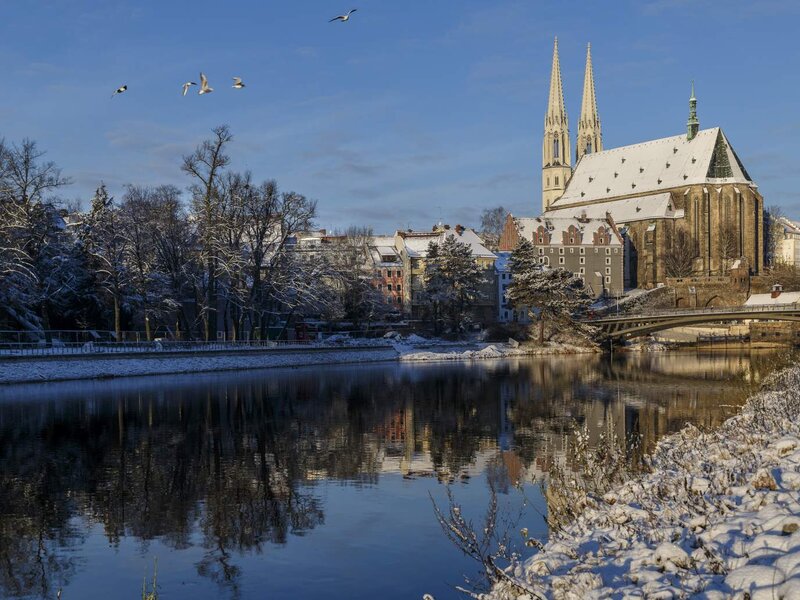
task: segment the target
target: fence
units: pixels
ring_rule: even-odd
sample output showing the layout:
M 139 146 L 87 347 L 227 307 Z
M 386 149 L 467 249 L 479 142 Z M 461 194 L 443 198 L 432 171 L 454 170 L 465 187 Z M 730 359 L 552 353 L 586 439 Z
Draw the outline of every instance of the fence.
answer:
M 215 352 L 228 351 L 232 352 L 304 349 L 338 349 L 352 347 L 368 348 L 373 347 L 380 348 L 391 347 L 391 343 L 381 338 L 365 339 L 350 338 L 343 335 L 334 335 L 322 340 L 297 340 L 293 341 L 279 340 L 213 341 L 182 341 L 176 340 L 140 341 L 103 341 L 102 337 L 98 335 L 98 341 L 69 341 L 69 336 L 59 335 L 66 332 L 48 332 L 50 340 L 45 339 L 34 342 L 24 341 L 7 341 L 9 332 L 0 332 L 0 357 L 84 355 L 196 352 Z M 20 338 L 25 337 L 26 333 L 22 332 Z

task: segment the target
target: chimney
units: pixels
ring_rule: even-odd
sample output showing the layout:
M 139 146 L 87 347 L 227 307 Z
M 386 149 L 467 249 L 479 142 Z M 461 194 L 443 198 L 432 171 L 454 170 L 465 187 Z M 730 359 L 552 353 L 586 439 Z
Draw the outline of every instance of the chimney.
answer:
M 782 292 L 782 285 L 780 284 L 774 284 L 772 287 L 771 294 L 771 298 L 775 299 L 779 297 Z

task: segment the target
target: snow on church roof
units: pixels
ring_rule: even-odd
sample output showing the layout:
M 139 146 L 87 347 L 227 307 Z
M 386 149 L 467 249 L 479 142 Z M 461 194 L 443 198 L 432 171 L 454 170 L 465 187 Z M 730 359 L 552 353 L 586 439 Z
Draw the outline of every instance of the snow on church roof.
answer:
M 615 222 L 620 224 L 662 218 L 678 219 L 684 217 L 684 210 L 673 207 L 670 193 L 664 192 L 656 194 L 608 201 L 582 206 L 567 206 L 560 209 L 557 202 L 552 209 L 545 214 L 549 217 L 579 217 L 583 215 L 591 219 L 604 219 L 607 212 L 611 214 Z
M 550 206 L 552 211 L 568 206 L 608 199 L 666 191 L 678 187 L 709 182 L 752 184 L 750 179 L 721 129 L 712 128 L 700 131 L 692 140 L 688 140 L 685 134 L 602 151 L 584 155 L 579 161 L 563 195 Z M 618 223 L 624 221 L 611 211 Z

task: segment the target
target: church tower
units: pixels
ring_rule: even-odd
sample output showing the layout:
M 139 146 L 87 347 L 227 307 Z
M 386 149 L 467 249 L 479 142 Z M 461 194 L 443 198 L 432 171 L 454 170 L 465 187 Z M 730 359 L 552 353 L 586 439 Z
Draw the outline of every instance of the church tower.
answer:
M 591 55 L 591 47 L 590 43 L 587 47 L 587 53 L 581 112 L 578 128 L 576 154 L 576 163 L 585 154 L 602 151 L 602 142 L 601 123 L 598 115 Z
M 565 108 L 558 51 L 558 42 L 556 37 L 554 45 L 554 49 L 548 106 L 545 118 L 545 126 L 543 146 L 542 197 L 542 205 L 543 211 L 547 211 L 552 202 L 562 195 L 572 172 L 571 167 L 571 156 L 570 139 L 567 113 Z
M 687 140 L 690 141 L 696 136 L 699 130 L 699 121 L 697 117 L 697 100 L 695 96 L 694 85 L 694 81 L 692 81 L 690 102 L 689 100 L 690 108 L 690 114 L 687 123 Z

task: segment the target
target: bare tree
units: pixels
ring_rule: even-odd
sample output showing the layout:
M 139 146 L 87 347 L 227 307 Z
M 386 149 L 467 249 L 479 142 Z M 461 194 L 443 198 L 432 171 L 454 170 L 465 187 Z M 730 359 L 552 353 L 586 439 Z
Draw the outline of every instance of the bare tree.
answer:
M 504 228 L 508 212 L 502 205 L 494 208 L 483 210 L 481 217 L 481 236 L 487 247 L 495 252 L 498 248 L 500 237 Z
M 2 233 L 0 237 L 2 268 L 7 279 L 9 304 L 6 308 L 24 327 L 50 329 L 50 309 L 58 303 L 58 298 L 70 289 L 74 282 L 73 265 L 68 251 L 64 248 L 63 223 L 57 209 L 57 201 L 51 195 L 70 182 L 53 162 L 43 160 L 44 152 L 39 150 L 35 141 L 25 139 L 18 145 L 4 146 L 0 155 L 0 218 Z
M 214 128 L 212 138 L 201 143 L 192 154 L 184 156 L 182 170 L 193 179 L 190 189 L 194 212 L 197 217 L 201 243 L 201 259 L 205 266 L 205 272 L 202 284 L 204 296 L 201 302 L 206 341 L 217 333 L 217 277 L 219 273 L 219 236 L 221 200 L 220 187 L 220 175 L 231 160 L 225 152 L 227 145 L 234 139 L 228 127 L 224 125 Z
M 778 251 L 781 240 L 784 234 L 784 226 L 781 221 L 785 218 L 782 207 L 773 205 L 766 208 L 764 212 L 764 245 L 766 261 L 768 265 L 773 265 L 779 261 Z
M 721 269 L 723 273 L 727 273 L 731 260 L 738 256 L 738 233 L 735 227 L 729 221 L 721 224 L 719 231 L 717 233 L 717 248 L 721 263 Z
M 693 272 L 693 263 L 696 256 L 695 246 L 688 232 L 681 228 L 676 228 L 673 232 L 665 259 L 666 272 L 668 277 L 685 277 L 690 276 Z

